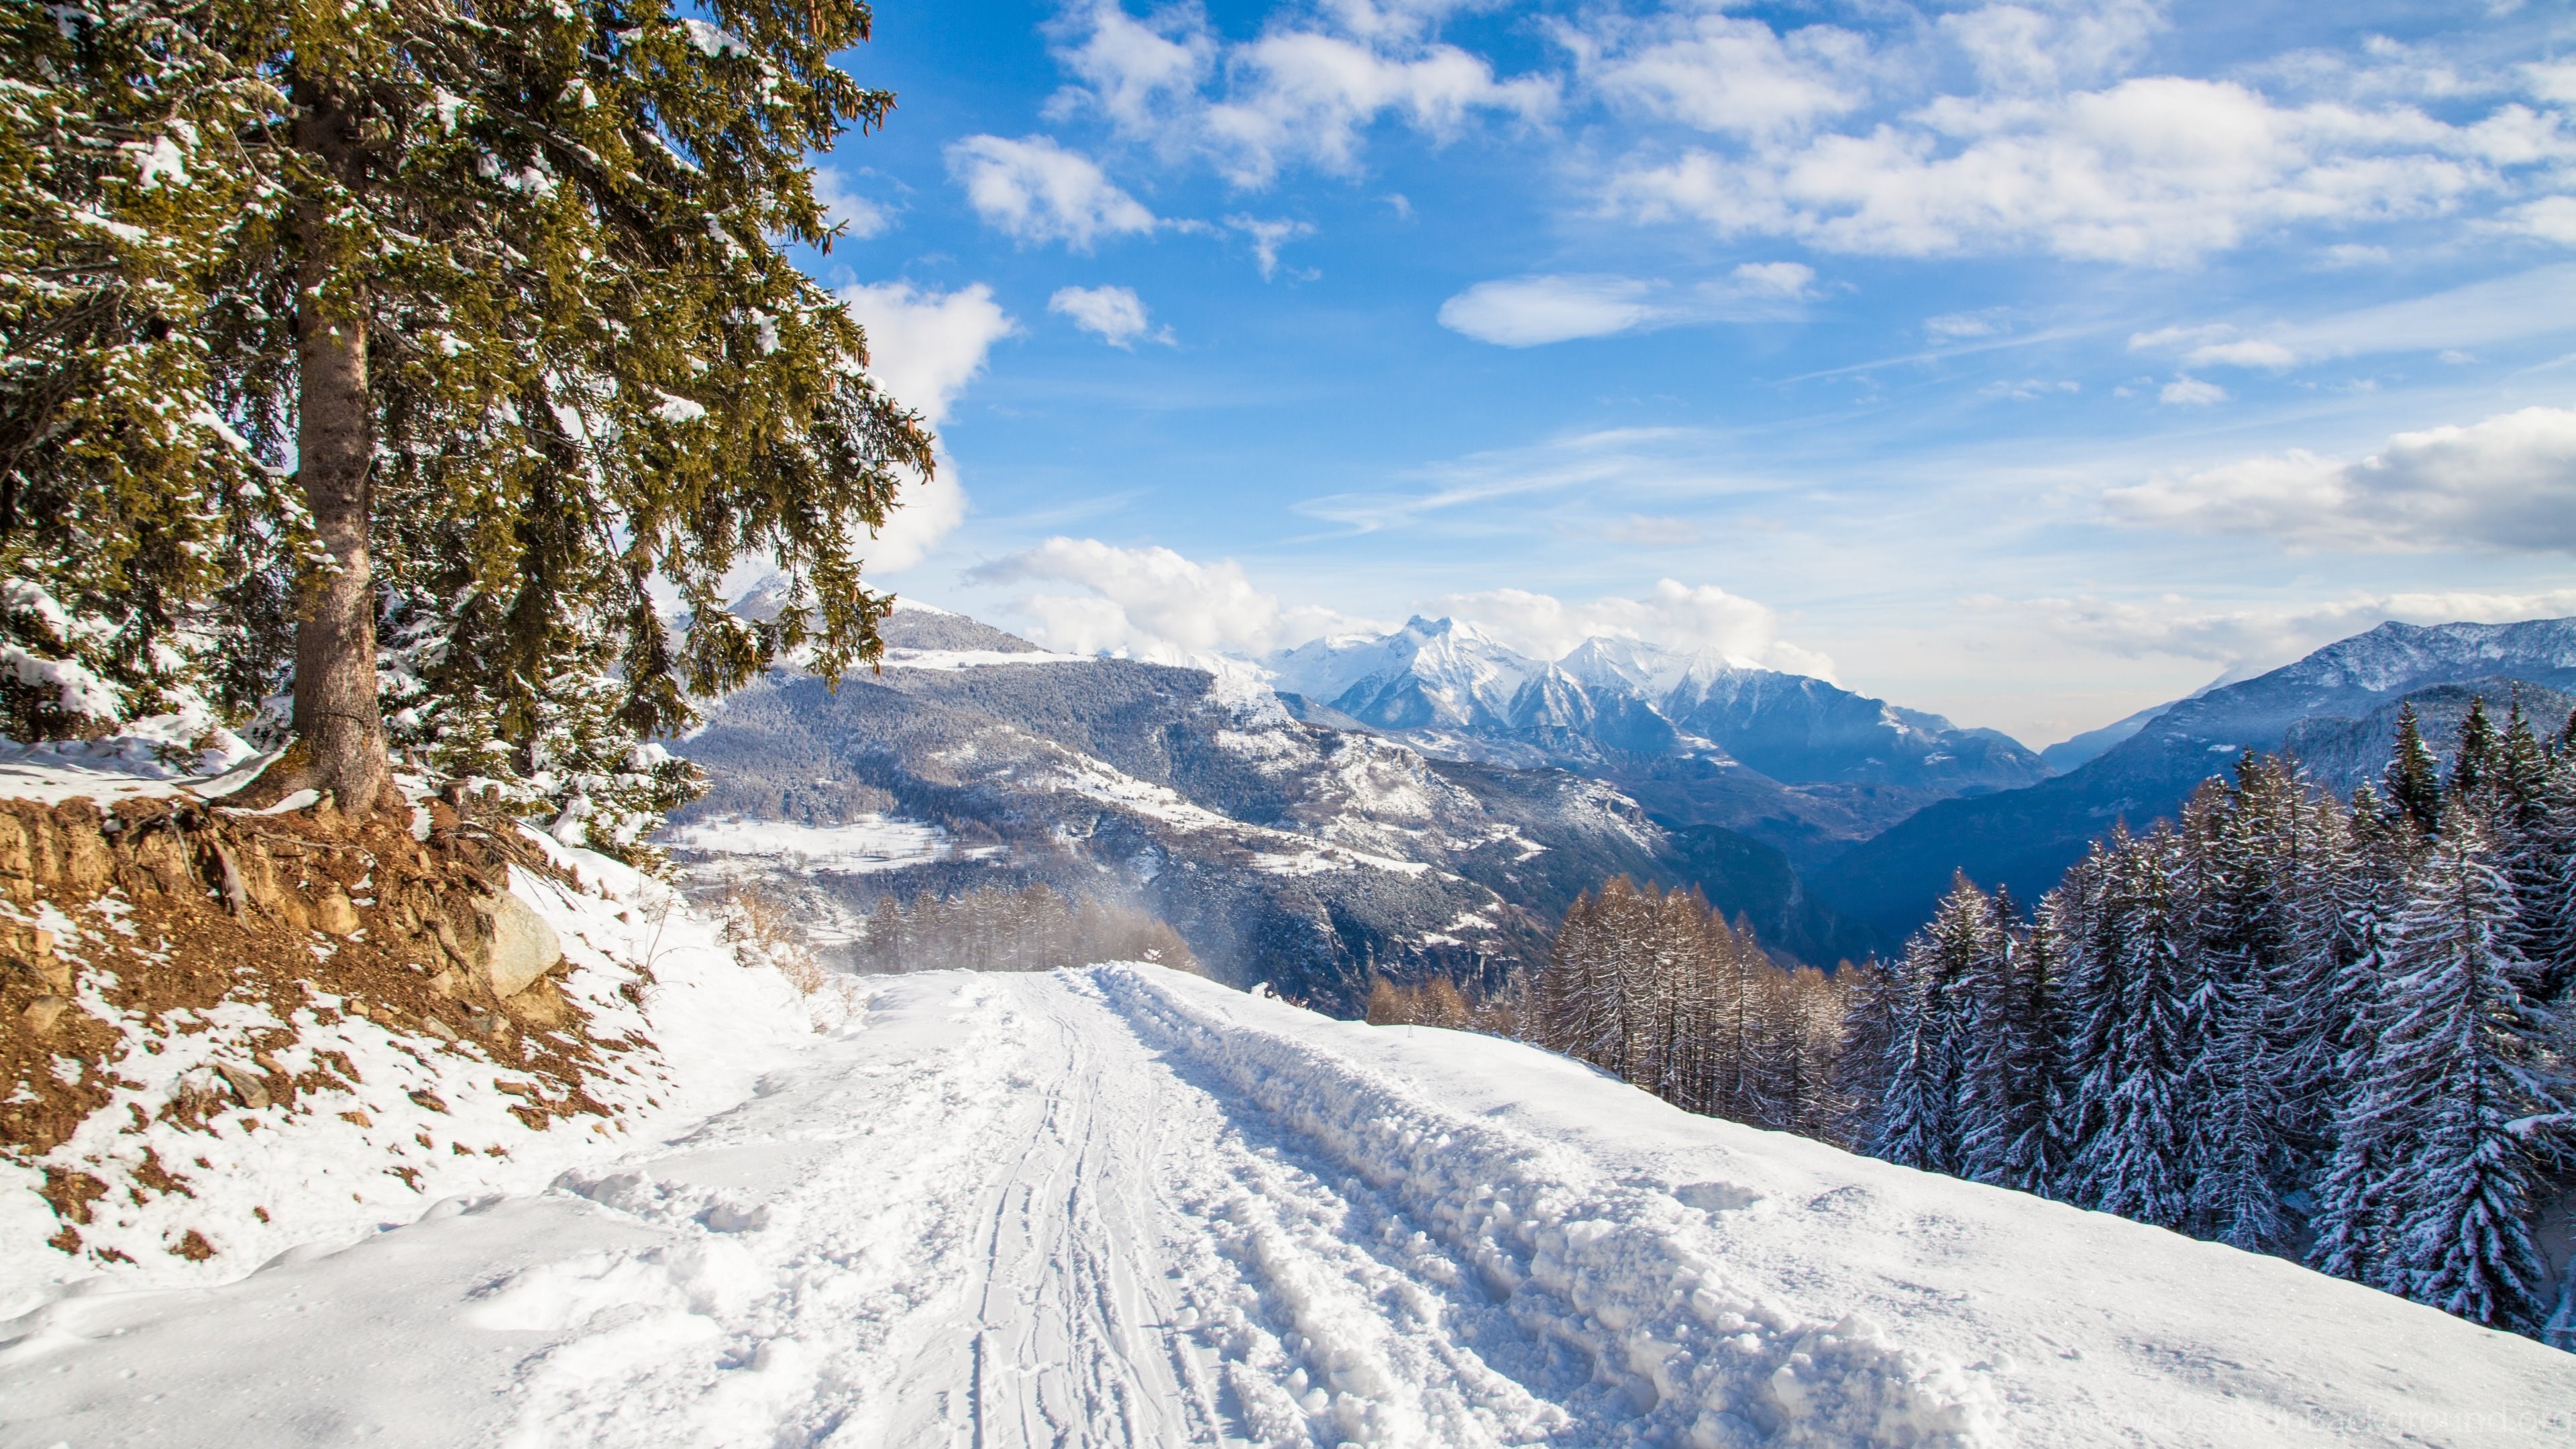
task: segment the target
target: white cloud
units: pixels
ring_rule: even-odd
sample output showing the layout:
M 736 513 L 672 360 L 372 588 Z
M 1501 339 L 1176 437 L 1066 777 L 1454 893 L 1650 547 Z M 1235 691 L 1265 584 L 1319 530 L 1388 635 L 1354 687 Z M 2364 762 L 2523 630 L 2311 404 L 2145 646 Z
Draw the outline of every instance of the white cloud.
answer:
M 2475 423 L 2396 434 L 2377 455 L 2340 463 L 2300 449 L 2185 476 L 2159 476 L 2141 484 L 2107 491 L 2104 501 L 2114 516 L 2133 522 L 2202 532 L 2265 533 L 2297 546 L 2384 551 L 2472 547 L 2576 554 L 2576 411 L 2536 406 Z
M 2042 94 L 2069 85 L 2091 84 L 2118 75 L 2143 49 L 2145 41 L 2165 24 L 2161 6 L 2149 0 L 2113 0 L 2100 4 L 2041 7 L 1998 3 L 1941 16 L 1939 30 L 1966 56 L 1989 92 Z
M 1810 26 L 1782 36 L 1758 20 L 1705 13 L 1638 21 L 1614 14 L 1596 18 L 1588 29 L 1559 25 L 1555 37 L 1575 55 L 1580 76 L 1612 102 L 1704 131 L 1755 137 L 1794 131 L 1858 108 L 1866 99 L 1867 42 L 1857 33 L 1829 26 Z
M 1632 160 L 1609 185 L 1612 204 L 1643 220 L 1695 219 L 1723 236 L 1786 235 L 1825 250 L 1903 256 L 2040 250 L 2065 257 L 2162 266 L 2182 265 L 2278 227 L 2436 215 L 2506 187 L 2509 170 L 2576 157 L 2576 140 L 2560 120 L 2511 106 L 2474 125 L 2453 125 L 2406 106 L 2365 110 L 2334 102 L 2286 107 L 2241 84 L 2162 75 L 2062 95 L 1945 97 L 1860 131 L 1756 143 L 1737 153 L 1693 147 L 1671 161 Z
M 2576 197 L 2562 195 L 2542 198 L 2514 209 L 2508 213 L 2511 227 L 2529 235 L 2562 245 L 2576 246 Z
M 845 175 L 835 169 L 819 168 L 813 174 L 812 185 L 817 202 L 823 207 L 828 222 L 845 226 L 845 239 L 863 240 L 880 235 L 891 228 L 894 219 L 887 208 L 853 189 Z
M 2576 326 L 2576 264 L 2558 263 L 2413 298 L 2302 321 L 2273 323 L 2252 334 L 2231 323 L 2174 325 L 2134 334 L 2127 341 L 2131 351 L 2174 351 L 2186 367 L 2225 365 L 2280 370 L 2325 359 L 2404 352 L 2465 353 L 2468 348 L 2542 336 Z
M 1327 633 L 1384 627 L 1318 607 L 1284 605 L 1277 595 L 1255 587 L 1239 564 L 1229 559 L 1205 565 L 1164 547 L 1126 548 L 1091 539 L 1054 537 L 1037 546 L 968 570 L 969 582 L 1009 585 L 1071 584 L 1079 593 L 1035 591 L 1014 600 L 1014 608 L 1037 622 L 1029 632 L 1038 640 L 1071 652 L 1108 653 L 1175 663 L 1201 662 L 1218 654 L 1253 655 Z
M 1581 338 L 1606 336 L 1635 329 L 1720 321 L 1773 320 L 1798 315 L 1794 304 L 1811 296 L 1814 270 L 1797 262 L 1739 264 L 1726 280 L 1677 290 L 1664 283 L 1612 275 L 1539 275 L 1479 283 L 1445 301 L 1437 316 L 1442 325 L 1469 337 L 1503 346 L 1525 347 Z
M 2004 379 L 1980 389 L 1981 396 L 2006 398 L 2018 401 L 2028 401 L 2053 396 L 2080 394 L 2082 384 L 2074 380 Z
M 925 291 L 900 281 L 843 288 L 837 295 L 867 332 L 871 375 L 893 397 L 919 412 L 935 428 L 944 422 L 953 403 L 983 367 L 993 345 L 1017 329 L 983 283 L 944 293 Z M 956 465 L 943 446 L 937 454 L 934 476 L 909 480 L 899 492 L 898 506 L 868 552 L 869 567 L 877 573 L 897 572 L 917 564 L 964 520 L 967 503 Z
M 885 389 L 935 426 L 944 421 L 950 406 L 984 365 L 993 345 L 1017 331 L 1016 325 L 995 299 L 989 286 L 979 283 L 946 293 L 927 291 L 901 281 L 844 287 L 836 294 L 866 331 L 870 356 L 869 372 Z
M 1382 116 L 1397 115 L 1437 141 L 1456 136 L 1473 112 L 1496 112 L 1530 121 L 1550 112 L 1558 99 L 1554 83 L 1535 77 L 1498 79 L 1488 61 L 1447 44 L 1384 46 L 1314 31 L 1280 29 L 1235 48 L 1228 57 L 1229 99 L 1206 107 L 1200 120 L 1229 177 L 1241 186 L 1266 186 L 1284 164 L 1303 161 L 1331 173 L 1353 173 L 1363 130 Z
M 2184 376 L 2165 384 L 2159 394 L 2160 401 L 2166 405 L 2183 406 L 2207 406 L 2230 400 L 2231 395 L 2222 387 L 2206 381 Z
M 1100 236 L 1152 231 L 1157 220 L 1149 210 L 1109 180 L 1098 164 L 1042 135 L 1013 140 L 993 135 L 974 135 L 952 144 L 945 150 L 949 169 L 985 222 L 1024 244 L 1061 241 L 1078 250 L 1088 250 Z
M 1992 336 L 2008 330 L 2008 315 L 2005 309 L 1990 308 L 1978 311 L 1938 315 L 1924 320 L 1924 330 L 1930 336 L 1943 341 L 1965 340 Z
M 1176 5 L 1140 23 L 1113 0 L 1095 0 L 1090 6 L 1071 9 L 1050 29 L 1058 41 L 1054 54 L 1083 84 L 1051 100 L 1049 113 L 1063 116 L 1087 101 L 1124 131 L 1145 132 L 1194 95 L 1212 70 L 1218 45 L 1200 12 Z
M 1174 342 L 1169 327 L 1148 337 L 1149 322 L 1148 311 L 1133 288 L 1113 286 L 1093 288 L 1069 287 L 1060 289 L 1049 298 L 1048 311 L 1069 317 L 1081 329 L 1094 333 L 1111 345 L 1131 349 L 1133 341 L 1141 337 L 1167 344 Z
M 1573 339 L 1611 335 L 1642 325 L 1658 316 L 1653 283 L 1618 276 L 1534 276 L 1477 284 L 1443 302 L 1437 317 L 1442 325 L 1471 338 L 1504 346 L 1525 347 Z
M 1550 595 L 1512 588 L 1443 596 L 1425 605 L 1427 611 L 1470 621 L 1508 646 L 1534 658 L 1556 660 L 1589 637 L 1604 636 L 1638 639 L 1682 652 L 1715 652 L 1738 662 L 1832 679 L 1834 666 L 1827 656 L 1779 640 L 1776 615 L 1768 607 L 1713 585 L 1689 586 L 1667 577 L 1642 598 L 1608 597 L 1574 605 Z
M 1255 38 L 1228 45 L 1194 5 L 1173 5 L 1140 22 L 1112 0 L 1093 0 L 1052 27 L 1058 60 L 1077 81 L 1050 104 L 1054 115 L 1094 108 L 1124 135 L 1167 152 L 1203 155 L 1239 187 L 1265 187 L 1286 165 L 1307 164 L 1342 175 L 1355 171 L 1365 130 L 1390 116 L 1437 140 L 1450 139 L 1481 113 L 1527 122 L 1549 114 L 1559 101 L 1556 84 L 1543 77 L 1500 78 L 1484 58 L 1431 38 L 1439 22 L 1461 4 L 1328 0 L 1308 15 L 1275 18 Z
M 1279 249 L 1288 242 L 1314 233 L 1315 228 L 1307 222 L 1285 219 L 1266 220 L 1244 215 L 1233 215 L 1225 218 L 1226 226 L 1251 238 L 1259 271 L 1265 281 L 1272 279 L 1277 268 Z

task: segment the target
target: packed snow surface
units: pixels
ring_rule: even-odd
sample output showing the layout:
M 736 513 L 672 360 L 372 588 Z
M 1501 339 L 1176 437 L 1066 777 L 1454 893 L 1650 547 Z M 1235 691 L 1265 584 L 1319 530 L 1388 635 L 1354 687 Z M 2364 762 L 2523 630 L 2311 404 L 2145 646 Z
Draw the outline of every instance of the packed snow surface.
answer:
M 1813 1143 L 1683 1114 L 1576 1064 L 1504 1041 L 1338 1022 L 1152 967 L 1114 966 L 1036 976 L 935 974 L 879 980 L 845 1026 L 776 1062 L 750 1099 L 662 1145 L 567 1171 L 548 1188 L 442 1201 L 413 1223 L 288 1253 L 227 1287 L 65 1294 L 0 1327 L 0 1441 L 12 1445 L 1483 1445 L 2568 1443 L 2576 1358 L 2280 1263 L 2032 1199 L 1859 1160 Z

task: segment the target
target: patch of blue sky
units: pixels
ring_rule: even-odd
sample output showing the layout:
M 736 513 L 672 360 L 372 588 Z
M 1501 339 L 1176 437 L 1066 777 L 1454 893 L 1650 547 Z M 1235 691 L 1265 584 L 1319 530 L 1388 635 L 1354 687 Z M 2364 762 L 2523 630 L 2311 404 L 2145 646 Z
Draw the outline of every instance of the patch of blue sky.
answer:
M 2386 619 L 2576 614 L 2576 27 L 2565 6 L 2092 0 L 2014 4 L 1484 5 L 1415 0 L 1162 7 L 893 2 L 850 68 L 901 95 L 889 128 L 822 161 L 853 235 L 811 265 L 871 322 L 883 378 L 939 424 L 947 478 L 885 540 L 879 582 L 1076 649 L 1255 654 L 1326 630 L 1454 611 L 1535 653 L 1563 649 L 1588 627 L 1828 668 L 1845 684 L 2043 743 Z

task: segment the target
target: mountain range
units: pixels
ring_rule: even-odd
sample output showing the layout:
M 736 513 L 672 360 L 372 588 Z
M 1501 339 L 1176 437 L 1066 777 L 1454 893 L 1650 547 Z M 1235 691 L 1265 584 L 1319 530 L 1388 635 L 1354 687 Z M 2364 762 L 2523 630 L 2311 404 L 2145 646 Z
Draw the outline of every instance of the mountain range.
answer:
M 2576 618 L 2497 625 L 2462 623 L 2418 627 L 2392 622 L 2318 650 L 2290 665 L 2174 703 L 2141 722 L 2138 729 L 2077 768 L 2024 789 L 1935 803 L 1824 866 L 1812 876 L 1817 893 L 1885 932 L 1902 934 L 1923 920 L 1956 871 L 1986 886 L 2004 885 L 2026 900 L 2049 887 L 2090 843 L 2124 819 L 2133 829 L 2174 812 L 2201 781 L 2225 770 L 2242 752 L 2290 749 L 2309 763 L 2316 782 L 2343 791 L 2383 770 L 2399 705 L 2414 702 L 2436 747 L 2447 750 L 2472 697 L 2484 697 L 2499 715 L 2524 691 L 2530 713 L 2559 712 L 2542 726 L 2563 724 L 2564 692 L 2576 686 Z
M 787 668 L 734 695 L 680 749 L 707 768 L 714 789 L 676 820 L 672 841 L 703 884 L 755 876 L 794 896 L 827 945 L 883 894 L 1031 883 L 1138 900 L 1172 923 L 1220 976 L 1273 982 L 1322 1005 L 1351 1006 L 1373 972 L 1496 980 L 1543 956 L 1554 918 L 1578 892 L 1616 874 L 1701 889 L 1778 951 L 1821 964 L 1895 946 L 1926 917 L 1956 871 L 2030 899 L 2119 820 L 2143 829 L 2248 750 L 2291 750 L 2317 783 L 2344 793 L 2383 769 L 2402 704 L 2445 751 L 2474 699 L 2523 708 L 2554 729 L 2576 701 L 2576 619 L 2513 624 L 2385 625 L 2253 678 L 2221 683 L 2035 754 L 2013 740 L 1807 677 L 1625 639 L 1592 638 L 1554 661 L 1531 659 L 1460 620 L 1417 618 L 1387 635 L 1344 635 L 1205 669 L 1056 653 L 964 616 L 907 604 L 886 620 L 886 668 L 832 689 Z
M 1390 635 L 1323 638 L 1262 660 L 1284 702 L 1304 719 L 1383 731 L 1432 756 L 1522 767 L 1558 767 L 1610 781 L 1664 821 L 1722 827 L 1774 846 L 1802 868 L 1813 868 L 1936 801 L 2028 786 L 2049 774 L 2039 757 L 1999 731 L 1960 728 L 1938 715 L 1901 708 L 1818 679 L 1755 667 L 1715 653 L 1679 653 L 1632 639 L 1595 637 L 1551 663 L 1520 655 L 1468 623 L 1417 617 Z
M 1712 825 L 1658 820 L 1614 784 L 1550 766 L 1431 756 L 1393 732 L 1300 719 L 1253 674 L 1054 653 L 962 616 L 908 606 L 882 625 L 889 647 L 881 672 L 845 678 L 835 691 L 801 670 L 781 669 L 722 701 L 706 725 L 675 746 L 708 772 L 710 792 L 675 818 L 667 840 L 699 889 L 717 896 L 749 886 L 786 897 L 826 955 L 883 896 L 1038 883 L 1078 896 L 1130 899 L 1172 923 L 1211 972 L 1240 986 L 1267 979 L 1284 992 L 1339 1010 L 1356 1007 L 1377 972 L 1412 981 L 1434 972 L 1491 985 L 1545 957 L 1555 918 L 1579 892 L 1616 875 L 1698 888 L 1780 951 L 1824 964 L 1886 945 L 1814 901 L 1788 858 L 1760 841 Z

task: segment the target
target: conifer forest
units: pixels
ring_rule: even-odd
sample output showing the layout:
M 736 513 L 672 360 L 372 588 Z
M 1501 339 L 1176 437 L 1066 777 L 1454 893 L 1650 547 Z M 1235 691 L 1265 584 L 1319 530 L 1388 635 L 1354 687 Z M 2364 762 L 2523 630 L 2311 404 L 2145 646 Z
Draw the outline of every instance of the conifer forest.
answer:
M 2173 823 L 2114 831 L 2030 907 L 1962 879 L 1895 960 L 1845 964 L 1834 976 L 1779 967 L 1691 895 L 1614 882 L 1570 911 L 1549 966 L 1529 992 L 1527 1034 L 1689 1109 L 1825 1138 L 1900 1164 L 2019 1190 L 2254 1251 L 2282 1255 L 2489 1326 L 2576 1346 L 2576 1284 L 2548 1282 L 2537 1219 L 2576 1166 L 2565 1124 L 2576 1097 L 2576 718 L 2552 730 L 2510 703 L 2501 725 L 2480 701 L 2443 762 L 2404 713 L 2383 790 L 2364 785 L 2347 801 L 2309 785 L 2294 759 L 2245 753 L 2228 781 L 2209 779 Z

